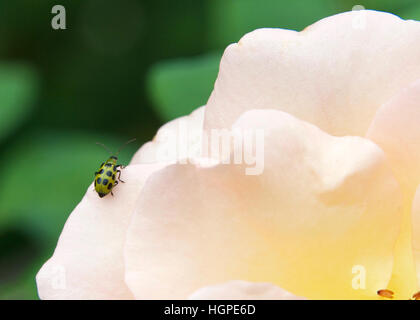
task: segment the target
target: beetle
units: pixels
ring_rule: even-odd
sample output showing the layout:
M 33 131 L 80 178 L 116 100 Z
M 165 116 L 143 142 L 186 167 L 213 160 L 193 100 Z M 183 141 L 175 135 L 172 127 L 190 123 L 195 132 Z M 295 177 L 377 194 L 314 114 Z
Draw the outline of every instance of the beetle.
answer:
M 124 146 L 136 140 L 137 139 L 131 139 L 122 145 L 119 149 L 115 155 L 111 155 L 106 161 L 107 162 L 102 163 L 99 169 L 95 174 L 94 187 L 100 198 L 102 198 L 110 193 L 113 195 L 112 190 L 119 182 L 125 183 L 121 179 L 121 169 L 125 168 L 121 164 L 117 164 L 118 158 L 117 156 Z M 103 146 L 109 153 L 109 149 L 105 145 L 101 143 L 96 144 Z

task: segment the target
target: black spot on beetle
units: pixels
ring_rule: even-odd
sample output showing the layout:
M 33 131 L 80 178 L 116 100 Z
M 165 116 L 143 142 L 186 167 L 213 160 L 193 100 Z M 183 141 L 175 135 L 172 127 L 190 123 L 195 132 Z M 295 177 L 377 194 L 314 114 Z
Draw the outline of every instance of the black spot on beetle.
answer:
M 115 180 L 115 174 L 113 174 L 112 177 L 113 180 Z
M 106 167 L 111 167 L 113 165 L 110 163 L 105 164 Z
M 108 179 L 104 179 L 102 183 L 103 185 L 107 185 L 108 183 Z
M 99 178 L 96 180 L 98 184 L 101 184 L 101 178 Z
M 107 171 L 106 174 L 107 176 L 111 177 L 112 175 L 112 171 Z
M 97 173 L 102 174 L 104 171 L 104 169 L 102 169 Z
M 107 188 L 110 190 L 112 187 L 112 183 L 109 183 Z
M 105 196 L 107 194 L 102 193 L 98 193 L 99 197 L 101 198 Z

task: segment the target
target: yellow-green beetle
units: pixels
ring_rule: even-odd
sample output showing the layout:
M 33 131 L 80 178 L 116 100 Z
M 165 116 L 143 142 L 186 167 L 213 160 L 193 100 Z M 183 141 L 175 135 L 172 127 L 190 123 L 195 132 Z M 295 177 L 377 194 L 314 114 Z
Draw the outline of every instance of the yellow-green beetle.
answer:
M 124 169 L 123 165 L 117 164 L 118 159 L 118 155 L 122 148 L 129 143 L 134 141 L 136 139 L 132 139 L 123 144 L 115 155 L 111 155 L 106 162 L 102 163 L 99 169 L 95 174 L 94 187 L 100 198 L 102 198 L 109 193 L 113 195 L 112 191 L 113 187 L 117 185 L 119 181 L 125 183 L 120 179 L 121 175 L 121 170 L 118 169 Z M 105 148 L 109 153 L 109 149 L 104 145 L 100 143 L 97 143 Z

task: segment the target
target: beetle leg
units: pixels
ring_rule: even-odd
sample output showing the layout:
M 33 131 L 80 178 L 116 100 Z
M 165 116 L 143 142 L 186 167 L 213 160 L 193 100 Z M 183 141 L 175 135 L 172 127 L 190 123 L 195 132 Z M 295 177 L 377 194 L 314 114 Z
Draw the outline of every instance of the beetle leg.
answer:
M 123 183 L 126 183 L 120 179 L 121 173 L 121 171 L 119 170 L 117 170 L 118 175 L 119 174 L 117 178 L 119 178 L 117 179 Z

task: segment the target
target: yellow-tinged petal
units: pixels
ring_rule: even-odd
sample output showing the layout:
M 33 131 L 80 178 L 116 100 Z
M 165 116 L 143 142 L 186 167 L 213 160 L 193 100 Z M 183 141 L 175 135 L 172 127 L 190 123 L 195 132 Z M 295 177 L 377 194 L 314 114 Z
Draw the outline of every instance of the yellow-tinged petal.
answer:
M 379 109 L 367 133 L 367 137 L 380 146 L 384 151 L 394 173 L 401 185 L 404 192 L 404 212 L 400 237 L 395 250 L 395 263 L 392 281 L 388 287 L 398 295 L 395 297 L 405 298 L 409 297 L 417 289 L 412 247 L 412 234 L 411 211 L 414 194 L 420 181 L 420 79 L 407 87 L 403 89 Z
M 312 125 L 280 111 L 268 110 L 257 110 L 244 113 L 233 128 L 246 130 L 265 128 L 265 168 L 261 175 L 245 175 L 245 165 L 218 165 L 204 168 L 197 165 L 172 165 L 152 175 L 141 195 L 128 230 L 125 248 L 126 282 L 136 298 L 186 298 L 200 288 L 236 279 L 255 282 L 269 282 L 297 295 L 309 298 L 377 298 L 377 290 L 385 288 L 391 275 L 393 257 L 392 252 L 400 227 L 401 195 L 399 187 L 386 163 L 383 152 L 371 141 L 358 137 L 332 137 Z
M 417 286 L 415 291 L 420 290 L 420 184 L 415 195 L 412 208 L 412 213 L 411 218 L 412 216 L 413 236 L 413 243 L 412 241 L 413 254 L 416 268 L 417 282 Z

